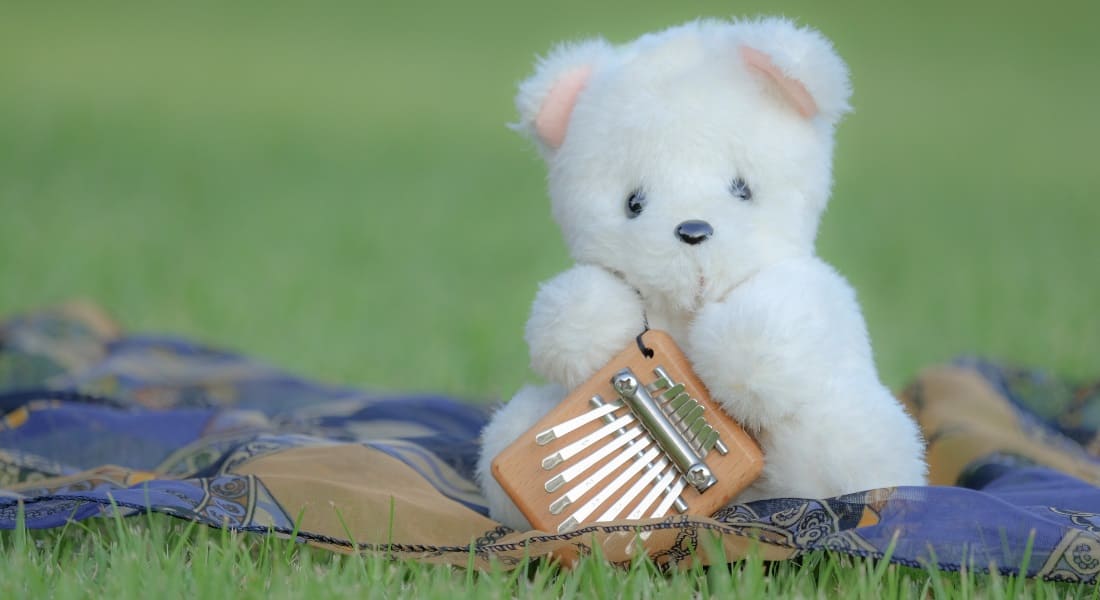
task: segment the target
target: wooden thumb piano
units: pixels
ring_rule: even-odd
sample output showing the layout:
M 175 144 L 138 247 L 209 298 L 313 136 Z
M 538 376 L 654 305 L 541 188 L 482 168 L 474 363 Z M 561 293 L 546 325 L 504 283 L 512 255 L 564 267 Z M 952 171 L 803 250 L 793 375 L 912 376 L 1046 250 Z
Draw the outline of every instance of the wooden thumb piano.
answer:
M 586 523 L 654 518 L 679 513 L 709 516 L 734 498 L 760 475 L 764 457 L 754 440 L 714 402 L 669 334 L 649 329 L 627 348 L 494 459 L 491 473 L 537 530 L 564 533 Z

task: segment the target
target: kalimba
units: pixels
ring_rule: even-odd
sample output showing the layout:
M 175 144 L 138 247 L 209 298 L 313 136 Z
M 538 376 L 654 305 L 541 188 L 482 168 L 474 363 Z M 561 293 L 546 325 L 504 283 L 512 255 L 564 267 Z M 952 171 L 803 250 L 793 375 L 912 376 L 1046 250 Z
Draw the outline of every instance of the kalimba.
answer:
M 571 392 L 558 406 L 495 458 L 492 464 L 493 475 L 536 529 L 564 533 L 584 523 L 665 516 L 672 511 L 707 516 L 730 501 L 758 477 L 763 467 L 763 455 L 753 439 L 711 399 L 670 335 L 650 329 L 589 380 Z

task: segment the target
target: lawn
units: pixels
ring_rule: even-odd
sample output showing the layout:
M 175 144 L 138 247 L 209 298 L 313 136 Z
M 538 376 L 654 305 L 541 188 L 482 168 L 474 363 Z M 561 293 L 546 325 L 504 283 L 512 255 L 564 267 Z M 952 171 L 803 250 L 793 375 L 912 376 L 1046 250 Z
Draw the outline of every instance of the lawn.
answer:
M 529 72 L 534 57 L 557 41 L 601 34 L 616 42 L 694 17 L 781 12 L 828 34 L 852 70 L 855 111 L 839 128 L 833 200 L 819 236 L 819 251 L 858 288 L 884 379 L 897 388 L 926 365 L 974 352 L 1076 376 L 1095 375 L 1100 343 L 1100 279 L 1097 275 L 1100 174 L 1097 159 L 1100 42 L 1094 27 L 1100 8 L 1083 0 L 1058 4 L 930 1 L 915 3 L 726 2 L 632 3 L 627 10 L 574 1 L 527 5 L 491 0 L 449 3 L 329 2 L 5 3 L 0 14 L 0 315 L 82 296 L 99 302 L 133 331 L 168 331 L 238 350 L 317 379 L 390 390 L 443 392 L 480 401 L 504 398 L 530 378 L 521 330 L 537 284 L 570 264 L 545 200 L 544 168 L 529 144 L 508 130 L 515 83 Z M 102 590 L 139 590 L 111 580 L 166 568 L 163 519 L 151 527 L 94 527 L 70 541 L 52 534 L 2 538 L 6 555 L 27 555 L 0 568 L 0 581 L 11 582 L 29 572 L 77 591 L 86 577 Z M 263 577 L 236 576 L 238 569 L 269 569 L 276 580 L 296 568 L 340 578 L 350 564 L 423 585 L 426 593 L 470 585 L 489 595 L 520 593 L 491 576 L 471 582 L 464 573 L 330 558 L 281 563 L 211 534 L 179 552 L 229 552 L 230 560 L 211 559 L 210 573 L 260 595 Z M 654 592 L 713 579 L 710 574 L 661 579 L 638 568 Z M 532 576 L 552 593 L 586 582 L 539 569 Z M 849 574 L 872 568 L 865 563 L 822 559 Z M 100 546 L 126 548 L 139 558 L 106 556 Z M 917 571 L 917 592 L 932 580 Z M 793 582 L 804 571 L 783 570 Z

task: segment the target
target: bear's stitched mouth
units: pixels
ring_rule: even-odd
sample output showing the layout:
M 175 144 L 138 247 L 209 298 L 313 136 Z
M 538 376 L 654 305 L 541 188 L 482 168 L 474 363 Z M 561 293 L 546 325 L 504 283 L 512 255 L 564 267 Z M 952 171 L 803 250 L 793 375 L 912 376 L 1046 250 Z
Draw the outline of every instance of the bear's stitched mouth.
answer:
M 700 275 L 698 279 L 698 283 L 693 300 L 693 309 L 696 310 L 702 306 L 706 290 L 706 284 L 707 280 L 704 276 Z

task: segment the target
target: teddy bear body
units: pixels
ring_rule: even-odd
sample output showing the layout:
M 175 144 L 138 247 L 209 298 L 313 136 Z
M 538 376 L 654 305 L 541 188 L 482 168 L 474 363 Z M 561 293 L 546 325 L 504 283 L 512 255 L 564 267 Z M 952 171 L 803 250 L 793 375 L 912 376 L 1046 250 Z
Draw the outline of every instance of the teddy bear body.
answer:
M 532 368 L 550 383 L 525 388 L 495 414 L 484 432 L 479 477 L 493 517 L 515 528 L 527 525 L 488 471 L 491 459 L 630 343 L 647 326 L 667 331 L 678 342 L 716 401 L 758 439 L 765 454 L 764 474 L 737 501 L 786 496 L 821 498 L 878 487 L 924 484 L 923 444 L 915 425 L 878 378 L 865 325 L 853 289 L 813 252 L 817 226 L 829 196 L 834 125 L 847 108 L 847 70 L 823 36 L 780 19 L 749 22 L 698 21 L 644 37 L 617 49 L 600 40 L 558 48 L 521 87 L 517 101 L 521 114 L 520 128 L 533 135 L 547 161 L 553 212 L 577 265 L 540 286 L 526 330 Z

